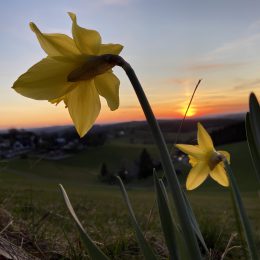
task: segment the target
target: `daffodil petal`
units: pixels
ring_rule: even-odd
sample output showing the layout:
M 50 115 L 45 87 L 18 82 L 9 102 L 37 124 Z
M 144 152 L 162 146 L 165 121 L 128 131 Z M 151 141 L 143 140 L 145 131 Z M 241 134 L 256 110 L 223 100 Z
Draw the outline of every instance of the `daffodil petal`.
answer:
M 203 149 L 205 151 L 212 151 L 214 148 L 212 140 L 210 136 L 203 126 L 199 123 L 198 124 L 198 132 L 197 136 L 198 140 L 198 144 L 202 150 Z
M 65 99 L 65 104 L 66 102 L 71 117 L 78 133 L 82 138 L 92 126 L 96 119 L 99 114 L 101 106 L 100 101 L 99 95 L 95 87 L 94 80 L 88 81 L 80 81 L 75 89 L 68 94 Z
M 205 162 L 199 162 L 193 167 L 189 173 L 186 183 L 186 186 L 187 190 L 192 190 L 196 188 L 205 181 L 205 180 L 209 174 L 210 169 L 209 168 Z
M 193 168 L 198 162 L 198 160 L 196 158 L 189 155 L 188 158 L 189 156 L 189 162 L 192 166 Z
M 221 164 L 218 164 L 210 173 L 211 178 L 212 178 L 221 185 L 226 187 L 229 186 L 229 182 L 226 172 L 224 168 Z
M 33 66 L 25 73 L 20 76 L 14 83 L 13 87 L 16 91 L 22 95 L 33 99 L 42 100 L 49 100 L 58 98 L 64 95 L 69 92 L 74 88 L 75 84 L 67 81 L 67 77 L 69 73 L 77 67 L 77 63 L 60 61 L 47 57 L 39 62 Z
M 119 86 L 120 82 L 118 78 L 111 72 L 106 72 L 108 73 L 105 73 L 95 77 L 94 79 L 95 85 L 100 95 L 104 97 L 106 99 L 107 103 L 111 110 L 114 110 L 118 108 L 119 104 Z
M 64 96 L 54 99 L 48 100 L 51 104 L 55 104 L 56 106 L 61 102 L 65 100 L 66 96 Z
M 46 53 L 48 55 L 52 57 L 59 56 L 72 57 L 80 55 L 80 53 L 76 46 L 74 41 L 73 40 L 73 39 L 66 35 L 62 34 L 48 34 L 42 33 L 34 23 L 30 23 L 30 27 L 33 32 L 35 33 L 42 48 Z
M 204 152 L 199 148 L 201 147 L 193 145 L 179 144 L 174 145 L 180 150 L 185 153 L 192 156 L 193 157 L 194 157 L 198 159 L 203 159 L 201 158 L 205 157 Z
M 68 13 L 72 21 L 72 35 L 77 47 L 80 51 L 82 54 L 91 55 L 98 55 L 99 53 L 101 42 L 101 37 L 99 33 L 97 31 L 93 30 L 89 30 L 78 26 L 77 21 L 76 14 L 70 12 Z
M 101 44 L 100 48 L 99 55 L 108 54 L 112 54 L 117 55 L 122 51 L 123 47 L 122 45 L 118 44 Z
M 223 155 L 227 160 L 230 165 L 230 154 L 226 151 L 216 151 L 219 153 Z

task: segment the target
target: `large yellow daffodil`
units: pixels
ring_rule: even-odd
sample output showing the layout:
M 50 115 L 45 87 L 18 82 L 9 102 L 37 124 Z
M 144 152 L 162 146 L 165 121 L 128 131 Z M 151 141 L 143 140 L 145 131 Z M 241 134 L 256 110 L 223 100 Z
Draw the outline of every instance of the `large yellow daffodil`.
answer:
M 112 71 L 112 66 L 106 66 L 95 63 L 95 58 L 105 54 L 113 54 L 118 55 L 121 51 L 123 46 L 119 44 L 102 44 L 100 34 L 96 31 L 83 28 L 78 26 L 75 14 L 69 12 L 72 22 L 72 31 L 73 39 L 66 35 L 62 34 L 46 34 L 41 32 L 34 23 L 30 23 L 30 27 L 36 35 L 43 50 L 47 53 L 47 57 L 42 60 L 33 66 L 25 73 L 18 78 L 13 87 L 16 91 L 22 95 L 33 99 L 42 100 L 46 100 L 57 104 L 63 100 L 68 109 L 71 117 L 80 136 L 84 136 L 94 123 L 99 113 L 101 108 L 99 95 L 103 96 L 111 110 L 117 109 L 119 105 L 119 81 Z
M 216 151 L 213 145 L 211 137 L 200 123 L 198 123 L 198 134 L 197 132 L 198 145 L 193 145 L 177 144 L 176 147 L 189 156 L 189 161 L 192 166 L 192 168 L 189 173 L 186 183 L 186 188 L 189 190 L 195 189 L 197 187 L 209 176 L 223 186 L 229 186 L 229 182 L 224 166 L 223 160 L 226 159 L 230 164 L 230 154 L 225 151 Z

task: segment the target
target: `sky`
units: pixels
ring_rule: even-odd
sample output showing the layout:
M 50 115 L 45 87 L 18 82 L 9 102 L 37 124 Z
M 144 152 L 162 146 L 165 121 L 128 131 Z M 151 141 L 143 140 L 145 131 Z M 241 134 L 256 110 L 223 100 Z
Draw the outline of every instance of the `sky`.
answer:
M 26 98 L 18 94 L 11 88 L 15 80 L 32 66 L 46 56 L 29 26 L 29 22 L 33 22 L 45 33 L 64 33 L 71 36 L 71 20 L 66 12 L 73 12 L 77 14 L 79 26 L 100 31 L 103 43 L 119 43 L 125 46 L 120 55 L 131 64 L 140 80 L 157 118 L 165 118 L 169 119 L 182 117 L 197 82 L 202 79 L 192 104 L 190 114 L 196 117 L 244 112 L 248 110 L 248 97 L 251 91 L 260 97 L 260 0 L 220 0 L 216 1 L 202 0 L 83 0 L 22 0 L 0 1 L 0 86 L 1 90 L 0 101 L 0 128 L 20 128 L 72 124 L 67 110 L 63 104 L 56 106 L 44 101 L 39 101 Z M 111 112 L 103 99 L 101 112 L 96 123 L 108 123 L 135 120 L 143 120 L 144 117 L 132 87 L 122 69 L 115 67 L 114 72 L 120 80 L 120 108 Z

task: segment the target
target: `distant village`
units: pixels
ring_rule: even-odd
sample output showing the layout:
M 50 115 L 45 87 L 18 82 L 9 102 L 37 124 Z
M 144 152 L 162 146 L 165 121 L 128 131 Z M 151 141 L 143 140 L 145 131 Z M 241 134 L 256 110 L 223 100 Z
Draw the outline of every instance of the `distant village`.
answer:
M 71 126 L 51 127 L 36 129 L 11 129 L 0 132 L 0 160 L 10 160 L 16 158 L 26 159 L 27 158 L 51 160 L 60 160 L 72 156 L 85 149 L 101 146 L 108 142 L 125 142 L 131 145 L 135 144 L 144 145 L 141 153 L 136 155 L 136 159 L 130 161 L 126 158 L 119 163 L 118 169 L 111 169 L 103 161 L 99 173 L 99 180 L 104 183 L 113 184 L 115 183 L 114 175 L 119 175 L 126 183 L 136 179 L 144 179 L 152 175 L 154 168 L 160 171 L 162 167 L 159 158 L 153 158 L 146 149 L 146 146 L 154 143 L 150 130 L 145 122 L 128 122 L 124 123 L 107 125 L 96 125 L 82 138 L 76 133 L 75 128 Z M 220 145 L 228 143 L 237 142 L 245 140 L 244 120 L 238 119 L 232 120 L 223 118 L 225 119 L 211 119 L 204 122 L 211 130 L 211 135 L 216 145 Z M 173 144 L 175 141 L 175 133 L 179 125 L 179 121 L 159 121 L 160 125 L 162 129 L 168 144 Z M 184 143 L 193 143 L 196 138 L 196 132 L 192 130 L 196 128 L 197 121 L 188 120 L 185 124 L 182 130 L 186 139 L 178 140 Z M 179 174 L 178 165 L 189 164 L 189 157 L 178 150 L 176 148 L 172 154 L 172 159 L 176 164 L 176 172 Z
M 116 139 L 125 136 L 125 131 L 121 129 L 115 129 L 108 131 L 97 127 L 91 131 L 83 138 L 80 139 L 74 128 L 69 127 L 56 131 L 49 132 L 45 130 L 36 132 L 27 130 L 10 129 L 5 132 L 0 133 L 0 160 L 9 160 L 15 158 L 19 158 L 23 159 L 30 158 L 38 158 L 50 160 L 60 160 L 71 156 L 78 152 L 88 148 L 104 145 L 106 141 Z M 152 158 L 147 150 L 144 148 L 142 152 L 139 156 L 136 161 L 123 161 L 116 173 L 118 175 L 123 179 L 128 182 L 136 178 L 145 178 L 150 176 L 153 172 L 153 168 L 160 169 L 161 167 L 160 162 Z M 115 171 L 111 172 L 107 167 L 105 163 L 103 163 L 99 174 L 100 181 L 110 184 L 114 184 L 114 179 Z M 146 175 L 148 171 L 150 175 Z
M 35 157 L 43 157 L 43 155 L 45 159 L 57 160 L 68 156 L 84 149 L 88 146 L 96 146 L 105 144 L 106 136 L 101 133 L 92 133 L 83 138 L 79 138 L 74 129 L 72 127 L 64 130 L 60 133 L 55 131 L 51 132 L 40 131 L 36 132 L 28 130 L 9 129 L 5 132 L 0 133 L 0 159 L 10 159 L 18 157 L 25 158 L 29 155 Z
M 24 158 L 29 157 L 39 157 L 51 160 L 57 160 L 65 158 L 85 149 L 92 147 L 104 145 L 107 141 L 122 138 L 127 142 L 134 144 L 153 144 L 153 139 L 146 122 L 130 122 L 100 126 L 96 125 L 90 130 L 88 134 L 81 138 L 77 134 L 74 127 L 70 126 L 52 127 L 37 129 L 11 129 L 0 132 L 0 159 L 10 159 L 18 157 Z M 244 119 L 240 117 L 236 118 L 225 118 L 209 119 L 201 121 L 211 129 L 211 135 L 216 145 L 241 141 L 245 140 Z M 159 122 L 167 142 L 173 144 L 176 136 L 171 134 L 178 129 L 180 122 L 172 120 L 165 120 Z M 182 129 L 183 133 L 190 132 L 196 128 L 197 120 L 187 120 Z M 188 159 L 181 153 L 176 153 L 173 159 L 184 161 Z M 195 132 L 187 139 L 181 141 L 187 143 L 194 141 L 196 137 Z

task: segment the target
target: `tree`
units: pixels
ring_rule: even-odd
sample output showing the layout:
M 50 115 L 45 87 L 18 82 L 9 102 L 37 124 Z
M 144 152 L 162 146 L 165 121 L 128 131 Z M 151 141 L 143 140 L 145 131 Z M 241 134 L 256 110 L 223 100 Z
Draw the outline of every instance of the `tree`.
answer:
M 150 155 L 146 149 L 143 149 L 140 156 L 139 163 L 139 170 L 138 175 L 139 179 L 146 178 L 150 176 L 152 176 L 153 172 L 154 164 L 153 166 L 153 161 Z
M 106 182 L 109 176 L 110 175 L 108 170 L 107 167 L 106 163 L 103 162 L 101 166 L 100 173 L 100 178 L 102 182 Z
M 99 178 L 101 182 L 104 182 L 110 184 L 114 184 L 115 182 L 115 178 L 113 174 L 108 170 L 106 163 L 103 162 L 101 166 Z
M 117 174 L 124 182 L 128 182 L 128 172 L 127 168 L 123 165 L 119 171 L 118 170 Z

